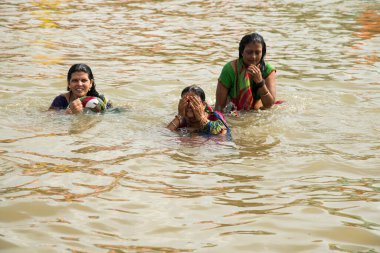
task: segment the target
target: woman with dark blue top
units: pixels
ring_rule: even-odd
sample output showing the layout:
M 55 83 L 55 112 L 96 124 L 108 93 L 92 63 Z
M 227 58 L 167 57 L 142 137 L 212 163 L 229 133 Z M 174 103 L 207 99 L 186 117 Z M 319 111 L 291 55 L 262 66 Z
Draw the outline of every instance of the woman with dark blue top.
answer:
M 107 109 L 112 107 L 111 102 L 107 100 L 104 96 L 98 93 L 96 89 L 94 77 L 92 72 L 89 66 L 85 64 L 74 64 L 69 70 L 67 76 L 67 84 L 68 82 L 67 90 L 69 91 L 56 97 L 53 101 L 49 109 L 54 109 L 58 110 L 65 109 L 67 113 L 78 113 L 82 111 L 83 107 L 82 103 L 80 99 L 85 96 L 91 96 L 100 98 L 106 106 Z

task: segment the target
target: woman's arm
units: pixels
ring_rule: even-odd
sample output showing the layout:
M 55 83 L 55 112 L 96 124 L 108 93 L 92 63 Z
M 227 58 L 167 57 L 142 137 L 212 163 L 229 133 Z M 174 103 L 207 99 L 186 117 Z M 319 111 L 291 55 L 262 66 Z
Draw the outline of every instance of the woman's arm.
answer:
M 222 112 L 222 111 L 226 105 L 228 94 L 228 88 L 225 87 L 221 81 L 218 81 L 216 92 L 216 99 L 215 106 L 215 110 L 218 111 Z
M 172 121 L 167 125 L 167 128 L 172 131 L 176 131 L 180 126 L 182 122 L 182 117 L 178 115 L 176 115 Z
M 276 86 L 275 71 L 272 71 L 269 76 L 265 79 L 265 83 L 258 91 L 261 98 L 262 103 L 264 108 L 269 108 L 273 106 L 275 102 L 276 94 Z
M 183 124 L 183 118 L 185 115 L 186 105 L 187 107 L 187 101 L 181 98 L 179 101 L 178 106 L 178 113 L 174 118 L 166 127 L 172 131 L 174 131 L 181 127 Z

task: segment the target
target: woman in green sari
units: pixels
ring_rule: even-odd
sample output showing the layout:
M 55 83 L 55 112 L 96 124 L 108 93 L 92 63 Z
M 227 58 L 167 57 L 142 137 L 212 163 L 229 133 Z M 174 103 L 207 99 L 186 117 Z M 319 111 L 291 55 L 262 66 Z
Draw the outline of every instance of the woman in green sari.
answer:
M 269 108 L 275 103 L 276 91 L 276 81 L 275 77 L 276 69 L 270 64 L 264 61 L 266 53 L 266 45 L 262 36 L 256 33 L 252 33 L 244 36 L 241 40 L 239 46 L 239 58 L 225 64 L 219 77 L 216 93 L 216 97 L 215 110 L 222 111 L 227 111 L 254 110 Z

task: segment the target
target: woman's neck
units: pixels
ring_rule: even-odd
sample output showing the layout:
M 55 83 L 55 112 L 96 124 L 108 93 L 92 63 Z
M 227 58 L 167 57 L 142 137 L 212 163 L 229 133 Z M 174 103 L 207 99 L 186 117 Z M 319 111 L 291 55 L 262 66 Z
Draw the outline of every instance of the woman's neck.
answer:
M 74 95 L 72 91 L 69 91 L 68 98 L 69 103 L 70 103 L 76 99 L 77 99 L 77 96 L 75 94 Z

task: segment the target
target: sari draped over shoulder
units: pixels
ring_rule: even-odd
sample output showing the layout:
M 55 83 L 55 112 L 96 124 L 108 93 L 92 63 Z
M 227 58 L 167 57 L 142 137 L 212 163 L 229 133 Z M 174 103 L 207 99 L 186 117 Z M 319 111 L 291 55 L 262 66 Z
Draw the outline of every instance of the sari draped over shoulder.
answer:
M 229 130 L 229 129 L 228 125 L 224 116 L 221 112 L 212 110 L 212 107 L 207 104 L 205 111 L 208 113 L 208 117 L 209 121 L 205 126 L 203 130 L 203 132 L 207 133 L 208 134 L 213 134 L 213 135 L 222 133 L 225 130 Z
M 240 58 L 228 63 L 224 66 L 219 78 L 219 81 L 229 90 L 228 95 L 230 100 L 233 104 L 233 110 L 249 110 L 253 109 L 255 104 L 260 98 L 260 97 L 257 91 L 254 87 L 254 83 L 251 79 L 244 64 L 242 59 Z M 275 71 L 275 68 L 270 64 L 266 62 L 263 74 L 262 75 L 264 79 L 267 78 L 272 71 Z

